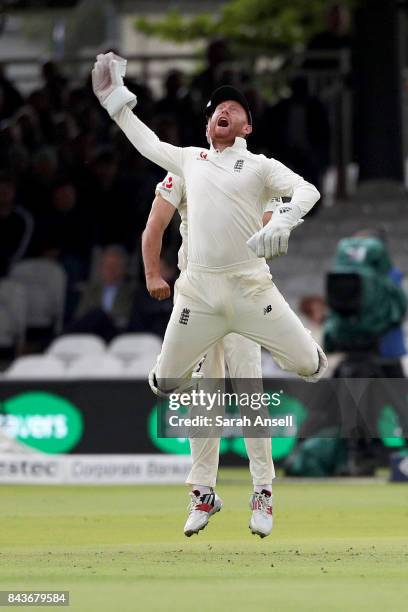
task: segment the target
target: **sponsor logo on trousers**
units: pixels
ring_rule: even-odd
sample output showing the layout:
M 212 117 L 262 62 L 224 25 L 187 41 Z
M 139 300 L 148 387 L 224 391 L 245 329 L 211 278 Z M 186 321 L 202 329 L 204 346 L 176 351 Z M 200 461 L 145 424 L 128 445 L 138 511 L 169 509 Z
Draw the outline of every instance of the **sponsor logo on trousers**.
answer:
M 183 309 L 180 316 L 179 323 L 185 325 L 187 325 L 189 319 L 190 313 L 190 309 L 187 308 L 183 308 Z

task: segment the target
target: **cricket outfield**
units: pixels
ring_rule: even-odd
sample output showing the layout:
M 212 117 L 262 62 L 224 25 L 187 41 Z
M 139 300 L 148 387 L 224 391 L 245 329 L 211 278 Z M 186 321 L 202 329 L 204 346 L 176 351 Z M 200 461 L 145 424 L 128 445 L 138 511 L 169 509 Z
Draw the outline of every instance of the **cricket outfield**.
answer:
M 96 611 L 191 612 L 199 609 L 241 612 L 274 610 L 278 612 L 329 611 L 403 612 L 408 608 L 408 486 L 377 482 L 277 482 L 274 492 L 275 527 L 272 536 L 263 540 L 251 535 L 248 528 L 250 487 L 243 482 L 248 478 L 246 470 L 221 470 L 218 491 L 224 502 L 224 508 L 199 535 L 186 539 L 182 531 L 186 515 L 187 495 L 183 486 L 95 487 L 47 487 L 3 486 L 0 490 L 0 589 L 5 590 L 70 590 L 70 609 L 81 612 Z

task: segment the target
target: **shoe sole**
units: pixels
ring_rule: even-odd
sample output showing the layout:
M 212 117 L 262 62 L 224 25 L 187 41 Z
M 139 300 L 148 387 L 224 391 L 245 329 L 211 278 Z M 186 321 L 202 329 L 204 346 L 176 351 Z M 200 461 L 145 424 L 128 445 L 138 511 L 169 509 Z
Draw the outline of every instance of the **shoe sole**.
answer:
M 190 537 L 195 534 L 199 535 L 198 534 L 200 531 L 205 529 L 209 522 L 209 520 L 203 526 L 195 530 L 190 530 L 186 532 L 184 532 L 184 534 L 186 537 Z M 209 519 L 213 516 L 218 512 L 220 512 L 222 508 L 222 506 L 219 507 L 219 508 L 215 510 L 210 514 L 209 515 Z
M 267 537 L 267 535 L 256 531 L 253 531 L 252 528 L 250 528 L 252 535 L 257 535 L 262 539 L 266 537 Z
M 266 537 L 271 534 L 267 534 L 254 530 L 251 525 L 250 523 L 249 526 L 248 526 L 252 534 L 253 535 L 257 535 L 262 539 Z

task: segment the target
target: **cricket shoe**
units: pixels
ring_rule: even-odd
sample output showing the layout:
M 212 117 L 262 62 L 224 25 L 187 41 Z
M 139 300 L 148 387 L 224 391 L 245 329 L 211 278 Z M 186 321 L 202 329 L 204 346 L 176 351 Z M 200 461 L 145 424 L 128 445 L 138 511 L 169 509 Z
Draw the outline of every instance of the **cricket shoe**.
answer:
M 184 534 L 188 537 L 194 534 L 198 534 L 199 531 L 205 528 L 209 521 L 210 517 L 221 510 L 222 506 L 222 501 L 214 491 L 200 495 L 199 490 L 194 490 L 190 493 L 191 501 L 188 508 L 189 512 L 189 515 L 184 527 Z
M 249 527 L 253 535 L 259 535 L 262 539 L 271 533 L 273 525 L 272 496 L 270 492 L 264 489 L 260 492 L 254 492 L 250 499 L 250 507 L 252 510 L 252 515 L 250 520 Z

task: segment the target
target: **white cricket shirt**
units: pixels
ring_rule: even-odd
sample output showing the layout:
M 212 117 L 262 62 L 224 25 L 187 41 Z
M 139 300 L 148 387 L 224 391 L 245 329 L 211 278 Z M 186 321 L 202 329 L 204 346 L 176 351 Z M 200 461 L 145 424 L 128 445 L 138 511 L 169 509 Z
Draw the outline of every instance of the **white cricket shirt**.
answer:
M 262 218 L 267 202 L 273 198 L 287 196 L 292 198 L 292 202 L 300 207 L 302 214 L 306 214 L 321 196 L 316 188 L 276 160 L 252 153 L 247 150 L 245 139 L 237 137 L 233 145 L 220 152 L 212 147 L 208 149 L 193 147 L 182 148 L 163 142 L 126 106 L 113 118 L 139 152 L 147 158 L 170 172 L 184 178 L 186 190 L 188 229 L 188 258 L 190 263 L 211 268 L 221 268 L 258 258 L 245 242 L 262 227 Z
M 188 248 L 188 230 L 187 207 L 187 202 L 185 184 L 184 180 L 179 176 L 168 173 L 163 181 L 159 182 L 156 187 L 155 193 L 160 195 L 173 206 L 179 213 L 181 222 L 179 230 L 181 235 L 182 241 L 178 254 L 178 267 L 181 272 L 187 268 Z M 276 208 L 282 202 L 281 198 L 274 198 L 266 204 L 264 212 L 273 212 Z

